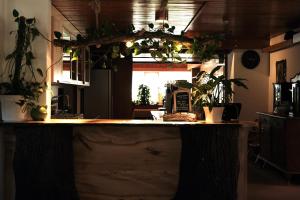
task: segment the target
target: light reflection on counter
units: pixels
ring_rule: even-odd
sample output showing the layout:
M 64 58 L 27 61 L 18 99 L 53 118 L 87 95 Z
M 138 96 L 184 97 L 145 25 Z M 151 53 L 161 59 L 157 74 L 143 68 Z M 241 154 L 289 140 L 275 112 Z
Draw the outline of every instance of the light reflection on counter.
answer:
M 166 126 L 173 125 L 177 126 L 186 125 L 239 125 L 244 125 L 248 123 L 249 122 L 237 122 L 239 121 L 231 122 L 206 123 L 205 121 L 188 122 L 182 121 L 174 121 L 152 120 L 141 120 L 119 119 L 47 119 L 49 120 L 41 121 L 6 121 L 1 123 L 4 124 L 58 124 L 73 125 L 71 124 L 78 125 L 102 125 L 100 124 L 107 125 L 163 125 L 161 126 L 166 125 Z

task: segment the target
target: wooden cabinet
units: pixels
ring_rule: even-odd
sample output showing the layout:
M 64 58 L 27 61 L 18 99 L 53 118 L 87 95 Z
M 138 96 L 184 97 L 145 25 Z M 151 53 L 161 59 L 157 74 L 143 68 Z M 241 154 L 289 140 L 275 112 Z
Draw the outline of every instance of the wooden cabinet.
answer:
M 87 86 L 89 86 L 90 80 L 90 54 L 89 49 L 90 48 L 86 47 L 85 48 L 75 49 L 70 50 L 72 51 L 67 52 L 63 52 L 63 56 L 62 69 L 61 75 L 57 82 L 73 84 Z
M 270 164 L 279 169 L 287 174 L 300 174 L 300 161 L 299 157 L 300 153 L 300 118 L 294 118 L 282 116 L 275 115 L 266 113 L 259 113 L 259 118 L 261 149 L 260 157 L 262 158 Z
M 52 83 L 63 83 L 77 85 L 88 86 L 90 81 L 90 51 L 89 47 L 83 47 L 79 49 L 72 49 L 72 51 L 67 51 L 60 47 L 57 47 L 52 44 L 51 49 L 52 49 L 51 58 L 51 70 L 52 74 L 51 77 Z M 77 29 L 54 7 L 52 7 L 51 19 L 51 32 L 58 31 L 62 33 L 62 38 L 68 40 L 73 39 L 79 33 Z M 78 59 L 74 59 L 74 52 L 78 53 Z M 54 34 L 51 34 L 51 40 L 54 40 Z
M 114 64 L 116 65 L 118 70 L 116 71 L 109 69 L 93 69 L 91 72 L 91 82 L 90 87 L 84 87 L 84 114 L 85 118 L 101 118 L 128 119 L 132 119 L 132 111 L 133 111 L 131 98 L 132 80 L 132 58 L 117 59 Z

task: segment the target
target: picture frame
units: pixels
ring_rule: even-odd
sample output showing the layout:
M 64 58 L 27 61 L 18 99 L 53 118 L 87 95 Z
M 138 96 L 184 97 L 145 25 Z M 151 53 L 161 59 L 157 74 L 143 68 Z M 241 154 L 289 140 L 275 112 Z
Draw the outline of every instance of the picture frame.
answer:
M 285 60 L 276 61 L 276 83 L 281 83 L 286 82 L 286 60 L 284 59 Z
M 173 113 L 184 112 L 191 112 L 192 108 L 191 99 L 191 91 L 188 89 L 180 89 L 173 92 Z

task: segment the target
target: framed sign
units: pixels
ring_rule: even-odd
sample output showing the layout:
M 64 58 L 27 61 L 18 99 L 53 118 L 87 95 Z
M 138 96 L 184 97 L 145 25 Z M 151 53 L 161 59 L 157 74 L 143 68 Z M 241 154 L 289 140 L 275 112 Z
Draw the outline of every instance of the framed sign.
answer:
M 281 83 L 286 82 L 286 60 L 279 60 L 281 61 L 277 61 L 276 64 L 276 81 L 277 83 Z
M 173 113 L 180 112 L 191 112 L 191 93 L 189 89 L 180 89 L 173 92 Z

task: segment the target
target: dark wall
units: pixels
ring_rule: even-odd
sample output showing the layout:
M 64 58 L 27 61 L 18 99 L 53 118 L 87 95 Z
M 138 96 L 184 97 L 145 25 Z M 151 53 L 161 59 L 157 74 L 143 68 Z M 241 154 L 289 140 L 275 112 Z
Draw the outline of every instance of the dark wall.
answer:
M 113 105 L 113 118 L 123 118 L 128 119 L 132 118 L 133 109 L 132 102 L 132 59 L 133 58 L 129 57 L 128 58 L 120 59 L 115 63 L 117 67 L 117 71 L 113 73 L 113 83 L 112 81 L 113 89 L 113 99 L 112 97 Z
M 64 112 L 76 114 L 74 113 L 77 113 L 81 111 L 77 110 L 77 103 L 79 103 L 77 99 L 77 87 L 79 86 L 68 84 L 54 84 L 56 85 L 52 85 L 52 89 L 53 93 L 52 96 L 58 96 L 58 105 L 57 103 L 58 112 L 62 112 L 64 109 Z M 69 102 L 66 100 L 69 99 Z M 54 113 L 53 113 L 51 114 L 56 114 Z M 69 103 L 69 108 L 68 106 Z

